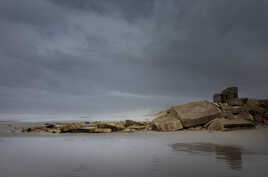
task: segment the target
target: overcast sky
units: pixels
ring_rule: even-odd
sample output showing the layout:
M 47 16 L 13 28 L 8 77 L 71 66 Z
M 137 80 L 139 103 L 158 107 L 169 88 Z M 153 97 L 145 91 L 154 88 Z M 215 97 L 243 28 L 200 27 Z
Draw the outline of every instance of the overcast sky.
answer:
M 140 1 L 134 0 L 0 0 L 0 112 L 77 112 L 158 109 L 195 100 L 211 100 L 212 94 L 219 91 L 228 86 L 238 86 L 240 90 L 240 95 L 260 98 L 268 96 L 268 0 L 144 0 Z

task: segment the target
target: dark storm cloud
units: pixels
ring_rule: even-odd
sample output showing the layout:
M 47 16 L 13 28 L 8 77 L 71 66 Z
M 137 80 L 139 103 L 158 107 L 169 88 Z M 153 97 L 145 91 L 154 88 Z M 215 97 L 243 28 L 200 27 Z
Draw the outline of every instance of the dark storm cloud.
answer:
M 267 97 L 268 81 L 266 76 L 268 39 L 268 2 L 260 0 L 256 1 L 248 0 L 206 0 L 202 1 L 192 0 L 167 1 L 147 0 L 142 1 L 124 0 L 93 0 L 89 1 L 79 0 L 28 0 L 24 1 L 14 0 L 2 0 L 0 4 L 0 101 L 1 111 L 24 111 L 35 110 L 39 111 L 72 110 L 121 109 L 129 109 L 159 107 L 200 99 L 210 99 L 213 92 L 220 91 L 223 87 L 236 85 L 240 87 L 242 94 L 254 97 Z

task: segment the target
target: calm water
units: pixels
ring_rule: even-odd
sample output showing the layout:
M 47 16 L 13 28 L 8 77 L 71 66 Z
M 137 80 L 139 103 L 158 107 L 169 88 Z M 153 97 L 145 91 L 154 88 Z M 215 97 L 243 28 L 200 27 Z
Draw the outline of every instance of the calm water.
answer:
M 179 177 L 203 176 L 210 177 L 244 177 L 251 176 L 266 177 L 268 174 L 268 155 L 267 128 L 260 130 L 243 131 L 220 133 L 199 132 L 155 133 L 120 134 L 68 136 L 50 137 L 0 137 L 0 177 L 90 177 L 106 177 L 110 176 L 145 177 L 151 176 L 162 177 Z

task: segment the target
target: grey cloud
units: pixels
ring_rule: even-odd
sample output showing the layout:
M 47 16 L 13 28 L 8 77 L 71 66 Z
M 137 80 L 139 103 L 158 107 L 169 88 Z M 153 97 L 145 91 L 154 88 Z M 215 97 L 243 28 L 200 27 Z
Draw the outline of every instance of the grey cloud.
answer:
M 177 104 L 200 99 L 210 99 L 213 92 L 219 91 L 224 87 L 236 85 L 240 87 L 242 96 L 261 97 L 267 97 L 267 65 L 268 11 L 268 3 L 264 1 L 239 0 L 235 1 L 208 0 L 200 1 L 195 0 L 163 1 L 159 0 L 133 1 L 114 1 L 51 0 L 33 1 L 5 0 L 0 2 L 0 107 L 0 111 L 52 111 L 59 110 L 80 111 L 155 108 L 162 108 L 173 104 Z
M 213 88 L 219 88 L 228 85 L 238 85 L 250 95 L 259 94 L 255 91 L 260 89 L 263 94 L 266 90 L 261 87 L 266 87 L 264 76 L 266 72 L 266 61 L 267 55 L 266 50 L 267 46 L 266 42 L 267 34 L 266 29 L 268 25 L 265 19 L 268 14 L 264 9 L 268 4 L 264 1 L 208 1 L 184 1 L 184 3 L 179 2 L 181 6 L 168 6 L 169 11 L 163 11 L 156 20 L 156 30 L 153 34 L 153 41 L 148 48 L 150 52 L 148 56 L 156 56 L 151 59 L 163 65 L 168 65 L 172 68 L 170 73 L 170 77 L 179 76 L 178 82 L 185 80 L 179 77 L 181 74 L 189 74 L 188 79 L 192 79 L 192 85 L 196 88 L 195 92 L 202 92 L 207 94 L 211 91 L 208 86 L 209 84 Z M 158 7 L 162 9 L 166 4 L 161 2 Z M 161 23 L 166 20 L 168 23 Z M 188 91 L 193 92 L 192 88 Z M 162 72 L 166 72 L 164 68 Z M 157 12 L 161 11 L 156 9 Z

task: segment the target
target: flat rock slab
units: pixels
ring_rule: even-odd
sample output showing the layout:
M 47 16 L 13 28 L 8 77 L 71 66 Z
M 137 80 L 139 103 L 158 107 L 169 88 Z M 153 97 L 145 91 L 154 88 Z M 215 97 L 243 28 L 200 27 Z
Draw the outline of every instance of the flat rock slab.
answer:
M 254 124 L 249 121 L 243 119 L 239 119 L 231 120 L 224 119 L 220 120 L 221 123 L 223 128 L 240 128 L 247 127 L 251 128 L 249 127 L 254 127 Z
M 173 107 L 173 110 L 175 110 L 179 119 L 181 122 L 184 128 L 187 128 L 200 125 L 205 124 L 210 121 L 216 118 L 220 115 L 220 111 L 218 109 L 215 104 L 205 101 L 201 101 L 199 102 L 194 102 L 186 104 Z
M 242 119 L 236 119 L 232 120 L 224 119 L 218 119 L 211 121 L 211 122 L 208 128 L 210 130 L 219 130 L 223 131 L 232 129 L 243 128 L 251 128 L 255 127 L 253 123 L 249 121 Z

